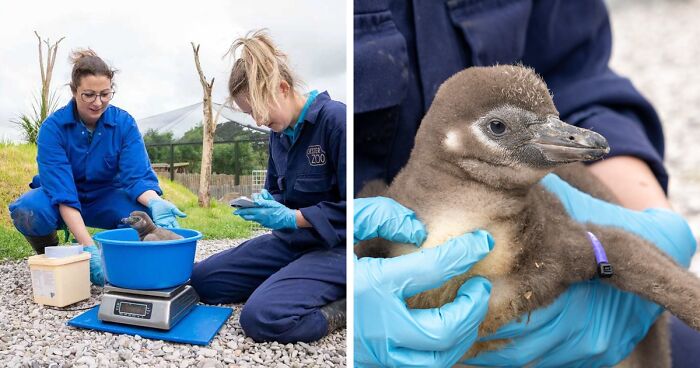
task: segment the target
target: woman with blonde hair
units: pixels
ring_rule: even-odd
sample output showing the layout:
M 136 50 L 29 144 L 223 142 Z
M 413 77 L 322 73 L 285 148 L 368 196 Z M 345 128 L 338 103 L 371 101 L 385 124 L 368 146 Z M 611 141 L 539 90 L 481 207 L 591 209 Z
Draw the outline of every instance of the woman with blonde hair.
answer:
M 125 226 L 119 221 L 135 210 L 147 211 L 159 226 L 178 227 L 176 217 L 186 216 L 176 206 L 160 197 L 162 193 L 156 176 L 151 167 L 144 143 L 133 116 L 110 103 L 114 96 L 113 79 L 115 72 L 91 49 L 73 51 L 71 56 L 72 68 L 70 87 L 73 97 L 68 104 L 50 115 L 41 125 L 37 142 L 37 159 L 39 175 L 35 176 L 28 191 L 9 206 L 14 225 L 25 237 L 38 254 L 43 254 L 46 246 L 58 245 L 57 228 L 67 227 L 84 250 L 90 252 L 90 277 L 93 284 L 102 285 L 104 281 L 99 251 L 85 226 L 109 229 Z
M 272 229 L 271 233 L 250 240 L 234 248 L 220 252 L 195 265 L 191 281 L 203 301 L 210 303 L 234 303 L 246 301 L 241 313 L 240 322 L 245 333 L 256 341 L 276 341 L 281 342 L 314 341 L 345 325 L 345 296 L 346 274 L 345 253 L 346 227 L 346 106 L 331 99 L 327 92 L 302 94 L 299 90 L 299 81 L 288 67 L 285 54 L 278 50 L 264 31 L 258 31 L 246 37 L 237 39 L 230 50 L 241 54 L 232 68 L 228 85 L 230 97 L 242 111 L 253 116 L 257 124 L 270 127 L 269 156 L 265 189 L 254 197 L 255 207 L 236 210 L 234 214 Z

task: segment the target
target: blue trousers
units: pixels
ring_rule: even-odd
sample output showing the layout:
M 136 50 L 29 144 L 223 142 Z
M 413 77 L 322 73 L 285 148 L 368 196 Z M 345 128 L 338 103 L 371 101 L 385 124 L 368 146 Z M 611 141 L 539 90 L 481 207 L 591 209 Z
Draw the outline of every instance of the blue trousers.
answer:
M 240 324 L 247 336 L 258 342 L 273 341 L 284 343 L 302 341 L 307 342 L 316 341 L 327 334 L 328 324 L 320 310 L 322 306 L 345 297 L 346 278 L 345 247 L 329 249 L 300 249 L 283 241 L 272 234 L 266 234 L 248 241 L 234 248 L 223 251 L 195 264 L 190 282 L 204 302 L 213 304 L 246 302 L 240 314 Z
M 675 368 L 691 368 L 698 367 L 700 360 L 700 334 L 688 326 L 683 322 L 674 316 L 671 316 L 670 326 L 671 336 L 672 360 L 672 366 Z
M 9 205 L 10 215 L 17 230 L 25 236 L 45 236 L 62 227 L 64 224 L 59 212 L 58 205 L 52 205 L 49 198 L 40 187 L 26 192 L 15 201 Z M 119 221 L 123 218 L 128 217 L 131 212 L 137 210 L 151 213 L 146 207 L 130 199 L 125 191 L 120 189 L 106 188 L 103 193 L 93 197 L 90 201 L 81 202 L 81 214 L 86 226 L 104 229 L 112 229 L 125 226 Z

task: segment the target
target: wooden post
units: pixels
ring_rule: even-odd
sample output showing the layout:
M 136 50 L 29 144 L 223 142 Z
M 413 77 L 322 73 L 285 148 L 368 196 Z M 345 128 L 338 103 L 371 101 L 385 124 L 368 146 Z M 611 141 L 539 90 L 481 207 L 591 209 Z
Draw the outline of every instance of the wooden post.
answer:
M 174 144 L 172 143 L 170 143 L 170 180 L 173 181 L 175 180 L 175 176 L 174 159 Z
M 241 172 L 240 167 L 240 147 L 238 142 L 234 142 L 234 167 L 235 181 L 235 185 L 240 185 L 240 176 Z
M 194 55 L 195 64 L 203 90 L 203 137 L 202 156 L 200 176 L 200 185 L 198 193 L 198 203 L 200 207 L 209 207 L 210 203 L 210 192 L 209 194 L 212 168 L 214 137 L 216 126 L 221 109 L 219 109 L 215 118 L 213 114 L 211 97 L 214 80 L 212 77 L 211 82 L 207 82 L 201 67 L 199 59 L 199 45 L 191 44 Z

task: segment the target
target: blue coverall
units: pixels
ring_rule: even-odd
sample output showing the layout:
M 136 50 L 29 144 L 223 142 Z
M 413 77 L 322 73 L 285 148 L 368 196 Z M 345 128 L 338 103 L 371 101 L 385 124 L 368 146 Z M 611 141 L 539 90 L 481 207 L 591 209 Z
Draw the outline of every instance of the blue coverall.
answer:
M 664 141 L 660 121 L 653 107 L 639 93 L 628 80 L 614 73 L 608 65 L 612 44 L 611 32 L 607 10 L 602 0 L 524 0 L 502 1 L 478 0 L 421 1 L 354 0 L 354 191 L 358 193 L 366 182 L 377 178 L 389 183 L 408 159 L 418 127 L 442 82 L 466 67 L 521 63 L 533 67 L 545 80 L 553 95 L 554 102 L 563 120 L 575 125 L 593 130 L 605 136 L 612 148 L 608 157 L 627 155 L 638 157 L 647 163 L 665 191 L 668 185 L 668 176 L 663 164 Z M 677 354 L 674 340 L 674 366 L 682 366 L 685 359 L 700 361 L 699 349 L 691 356 Z M 678 333 L 680 322 L 674 319 L 672 323 L 674 338 Z
M 344 104 L 331 100 L 327 92 L 318 95 L 308 108 L 299 135 L 293 143 L 288 135 L 281 133 L 271 133 L 269 144 L 270 153 L 265 187 L 279 202 L 292 209 L 298 209 L 313 227 L 290 230 L 279 230 L 247 241 L 237 247 L 221 252 L 195 264 L 191 281 L 203 301 L 209 303 L 236 303 L 246 301 L 241 313 L 240 322 L 245 333 L 256 341 L 276 341 L 284 343 L 299 341 L 314 341 L 326 335 L 328 326 L 320 310 L 322 306 L 345 297 L 346 273 L 346 135 L 346 108 Z
M 79 210 L 86 225 L 92 227 L 110 229 L 122 226 L 120 220 L 136 209 L 149 213 L 149 209 L 137 202 L 137 197 L 149 189 L 161 194 L 157 178 L 151 167 L 142 137 L 133 118 L 125 111 L 110 104 L 97 122 L 92 136 L 78 117 L 75 101 L 71 100 L 68 104 L 50 115 L 39 130 L 37 159 L 39 174 L 30 185 L 32 189 L 21 196 L 9 206 L 11 217 L 16 228 L 25 236 L 46 236 L 64 225 L 58 209 L 59 203 Z

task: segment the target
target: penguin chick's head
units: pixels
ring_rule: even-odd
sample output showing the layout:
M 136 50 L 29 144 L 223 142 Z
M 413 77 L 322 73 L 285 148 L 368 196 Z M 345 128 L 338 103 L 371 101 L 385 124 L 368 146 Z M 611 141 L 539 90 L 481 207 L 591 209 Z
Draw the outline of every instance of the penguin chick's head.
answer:
M 130 216 L 121 220 L 122 223 L 127 224 L 133 228 L 138 231 L 142 229 L 146 229 L 149 225 L 153 224 L 148 214 L 142 211 L 134 211 L 130 213 Z
M 491 67 L 473 67 L 457 73 L 442 84 L 421 126 L 416 139 L 416 154 L 428 155 L 435 159 L 447 161 L 470 177 L 494 185 L 510 187 L 524 185 L 532 185 L 557 166 L 572 162 L 598 159 L 610 151 L 606 139 L 597 133 L 570 125 L 561 121 L 545 83 L 532 69 L 521 66 L 504 65 Z

